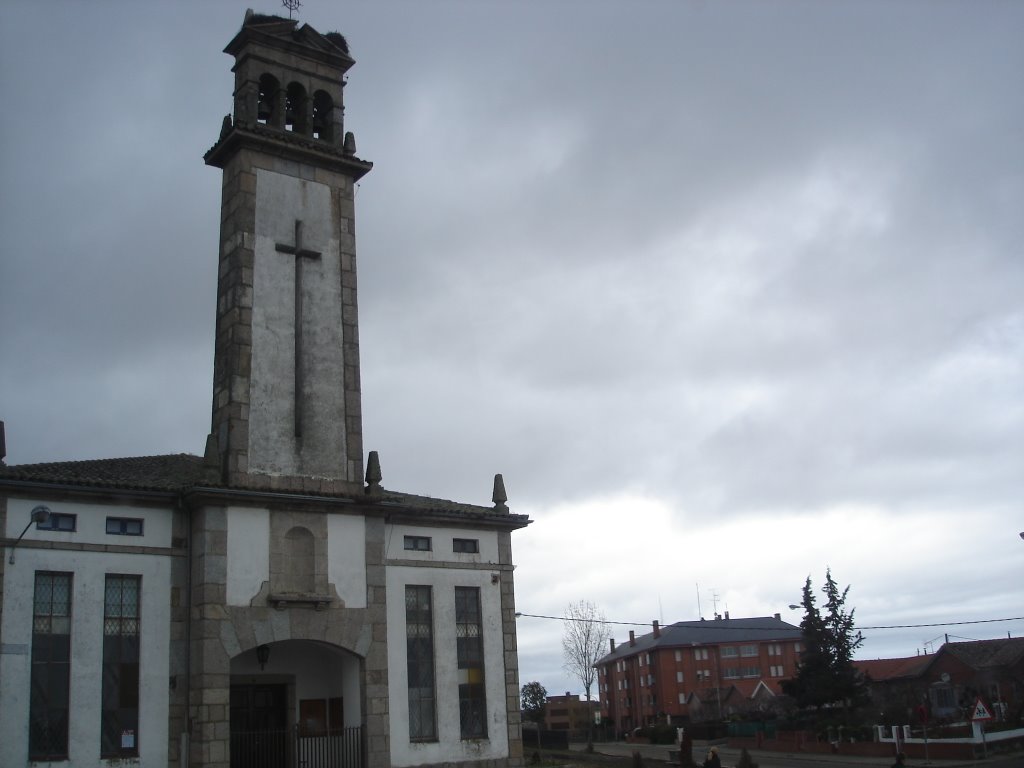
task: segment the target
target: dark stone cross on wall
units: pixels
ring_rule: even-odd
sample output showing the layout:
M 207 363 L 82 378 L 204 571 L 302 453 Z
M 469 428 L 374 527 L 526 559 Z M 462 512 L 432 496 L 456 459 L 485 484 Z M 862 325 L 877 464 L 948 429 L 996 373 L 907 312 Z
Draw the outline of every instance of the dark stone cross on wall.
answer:
M 302 248 L 302 222 L 296 218 L 295 225 L 294 245 L 275 243 L 276 251 L 295 256 L 294 295 L 294 433 L 296 437 L 302 437 L 303 415 L 303 400 L 304 384 L 302 362 L 302 263 L 304 259 L 315 259 L 321 256 L 320 252 Z

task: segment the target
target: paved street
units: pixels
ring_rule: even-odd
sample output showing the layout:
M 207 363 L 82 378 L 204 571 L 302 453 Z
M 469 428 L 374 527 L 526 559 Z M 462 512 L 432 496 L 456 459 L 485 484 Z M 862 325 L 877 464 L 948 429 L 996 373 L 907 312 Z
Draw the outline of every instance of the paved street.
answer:
M 751 758 L 762 768 L 887 768 L 892 765 L 894 757 L 881 758 L 783 753 L 750 749 Z M 1024 768 L 1024 755 L 1019 754 L 978 760 L 933 760 L 927 763 L 923 760 L 907 760 L 907 768 L 916 768 L 927 765 L 943 768 Z M 605 754 L 627 757 L 638 751 L 647 762 L 668 762 L 668 753 L 675 748 L 664 745 L 642 745 L 619 742 L 594 743 L 595 751 Z M 719 745 L 719 752 L 724 768 L 735 766 L 739 756 L 739 750 Z M 699 767 L 704 758 L 707 746 L 694 746 L 693 757 Z M 573 749 L 581 749 L 582 745 L 574 745 Z

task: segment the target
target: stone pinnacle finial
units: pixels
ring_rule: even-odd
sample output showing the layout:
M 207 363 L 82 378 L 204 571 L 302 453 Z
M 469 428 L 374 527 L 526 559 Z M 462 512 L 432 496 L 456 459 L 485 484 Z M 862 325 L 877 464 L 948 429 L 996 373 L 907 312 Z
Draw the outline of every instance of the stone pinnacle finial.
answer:
M 374 497 L 380 497 L 382 490 L 381 482 L 382 476 L 378 452 L 372 449 L 368 455 L 365 476 L 366 485 L 365 492 L 368 495 Z
M 354 133 L 350 131 L 345 133 L 343 143 L 343 154 L 351 156 L 356 154 L 356 145 Z
M 505 489 L 502 475 L 500 473 L 494 475 L 494 483 L 492 496 L 492 500 L 496 511 L 508 513 L 509 509 L 507 505 L 507 495 Z

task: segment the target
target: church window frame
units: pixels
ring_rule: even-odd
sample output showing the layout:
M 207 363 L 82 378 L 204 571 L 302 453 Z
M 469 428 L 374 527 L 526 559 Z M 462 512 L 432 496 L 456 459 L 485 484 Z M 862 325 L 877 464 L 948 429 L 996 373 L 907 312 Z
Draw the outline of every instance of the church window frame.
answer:
M 334 106 L 333 100 L 329 93 L 323 90 L 316 90 L 313 95 L 312 102 L 312 126 L 311 135 L 315 139 L 327 142 L 332 142 L 334 138 L 332 121 Z
M 409 738 L 411 742 L 437 742 L 436 688 L 435 677 L 432 587 L 425 585 L 405 585 L 407 674 Z
M 406 535 L 404 538 L 404 549 L 410 551 L 432 551 L 432 542 L 431 537 L 427 536 L 411 535 Z
M 142 576 L 134 574 L 108 574 L 105 579 L 103 631 L 101 708 L 101 759 L 135 757 L 139 756 L 139 712 L 141 657 L 140 649 Z
M 140 536 L 144 536 L 144 520 L 140 518 L 106 517 L 105 530 L 108 535 Z
M 46 531 L 67 532 L 77 532 L 77 515 L 73 513 L 50 512 L 46 521 L 41 521 L 36 523 L 36 530 Z
M 29 735 L 28 756 L 30 761 L 62 761 L 68 759 L 68 742 L 70 711 L 71 632 L 73 574 L 68 572 L 36 571 L 34 579 L 29 706 Z
M 455 609 L 460 725 L 460 735 L 463 740 L 487 739 L 487 715 L 481 594 L 480 587 L 457 587 L 455 589 Z

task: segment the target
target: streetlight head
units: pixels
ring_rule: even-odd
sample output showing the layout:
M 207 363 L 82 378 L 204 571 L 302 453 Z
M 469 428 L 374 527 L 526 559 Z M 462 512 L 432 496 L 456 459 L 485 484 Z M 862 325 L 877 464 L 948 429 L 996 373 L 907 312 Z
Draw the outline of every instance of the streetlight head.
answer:
M 1024 531 L 1021 531 L 1019 534 L 1019 536 L 1022 538 L 1020 539 L 1024 539 Z
M 48 521 L 50 514 L 50 509 L 44 505 L 38 505 L 31 510 L 31 521 L 37 523 L 44 523 Z
M 802 606 L 794 604 L 791 604 L 787 607 L 791 610 L 795 610 L 800 608 Z

